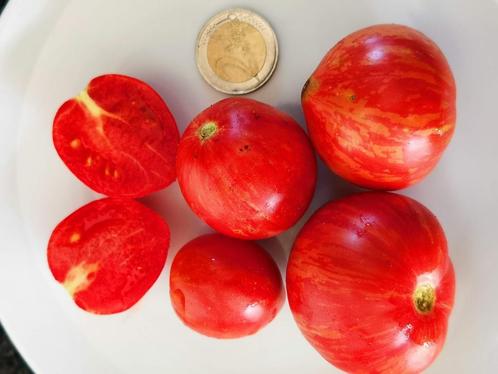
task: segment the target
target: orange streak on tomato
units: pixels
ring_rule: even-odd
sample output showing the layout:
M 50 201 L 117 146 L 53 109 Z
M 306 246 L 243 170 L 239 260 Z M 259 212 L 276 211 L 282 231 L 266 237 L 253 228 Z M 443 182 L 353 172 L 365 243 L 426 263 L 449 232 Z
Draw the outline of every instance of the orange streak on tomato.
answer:
M 432 213 L 414 200 L 398 195 L 383 193 L 363 193 L 329 203 L 314 214 L 299 233 L 291 253 L 287 270 L 287 287 L 289 303 L 297 323 L 306 338 L 327 360 L 345 371 L 355 373 L 418 373 L 428 366 L 441 350 L 446 336 L 447 322 L 454 300 L 454 274 L 443 230 Z M 420 284 L 429 284 L 435 291 L 434 305 L 428 314 L 417 312 L 414 302 L 415 291 Z
M 396 25 L 377 25 L 352 33 L 334 46 L 324 58 L 311 77 L 303 91 L 302 104 L 311 138 L 320 155 L 332 170 L 349 181 L 369 188 L 388 189 L 402 188 L 415 183 L 429 173 L 437 163 L 453 134 L 456 116 L 455 102 L 456 98 L 455 82 L 445 57 L 436 45 L 422 33 L 408 27 Z

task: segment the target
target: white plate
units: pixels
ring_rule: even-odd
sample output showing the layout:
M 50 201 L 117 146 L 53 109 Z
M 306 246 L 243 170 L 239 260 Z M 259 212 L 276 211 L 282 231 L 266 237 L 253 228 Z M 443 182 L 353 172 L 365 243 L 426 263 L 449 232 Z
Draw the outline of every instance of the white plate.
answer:
M 65 2 L 50 0 L 11 0 L 0 20 L 0 199 L 0 318 L 28 363 L 39 373 L 175 373 L 331 373 L 336 372 L 303 340 L 286 305 L 273 323 L 254 336 L 234 341 L 219 341 L 205 338 L 184 327 L 174 314 L 169 302 L 167 282 L 170 262 L 180 245 L 208 229 L 190 212 L 175 185 L 146 199 L 167 218 L 172 230 L 172 242 L 168 262 L 159 280 L 140 302 L 128 312 L 106 317 L 89 315 L 79 310 L 49 274 L 45 256 L 46 242 L 55 224 L 82 204 L 98 197 L 75 179 L 58 158 L 51 143 L 51 122 L 58 105 L 81 90 L 92 76 L 109 72 L 118 72 L 139 77 L 152 84 L 167 101 L 182 130 L 196 113 L 225 96 L 208 87 L 195 68 L 194 45 L 198 30 L 209 17 L 225 7 L 245 4 L 235 0 L 179 1 L 88 0 Z M 446 230 L 457 274 L 457 296 L 446 347 L 431 369 L 430 373 L 496 373 L 498 369 L 498 299 L 496 294 L 498 254 L 496 243 L 498 202 L 498 126 L 497 122 L 498 74 L 498 7 L 495 1 L 404 1 L 329 1 L 256 0 L 246 4 L 266 17 L 276 30 L 281 49 L 279 65 L 271 81 L 251 96 L 289 112 L 304 124 L 299 102 L 301 86 L 323 55 L 338 40 L 355 29 L 375 23 L 396 22 L 413 26 L 433 38 L 447 55 L 458 84 L 458 121 L 455 137 L 436 170 L 420 184 L 403 192 L 426 204 L 438 216 Z M 345 194 L 352 189 L 321 167 L 317 194 L 305 218 L 326 200 Z M 277 239 L 264 242 L 283 268 L 292 240 L 303 222 Z

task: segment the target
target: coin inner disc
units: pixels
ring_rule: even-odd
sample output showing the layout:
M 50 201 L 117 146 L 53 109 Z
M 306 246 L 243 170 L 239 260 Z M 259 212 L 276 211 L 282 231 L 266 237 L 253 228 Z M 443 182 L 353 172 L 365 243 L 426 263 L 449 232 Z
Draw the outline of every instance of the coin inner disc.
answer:
M 264 39 L 260 32 L 254 27 L 248 23 L 235 19 L 221 24 L 214 30 L 209 39 L 207 47 L 207 58 L 209 66 L 218 77 L 228 82 L 237 83 L 245 82 L 257 76 L 264 64 L 267 55 L 266 44 Z

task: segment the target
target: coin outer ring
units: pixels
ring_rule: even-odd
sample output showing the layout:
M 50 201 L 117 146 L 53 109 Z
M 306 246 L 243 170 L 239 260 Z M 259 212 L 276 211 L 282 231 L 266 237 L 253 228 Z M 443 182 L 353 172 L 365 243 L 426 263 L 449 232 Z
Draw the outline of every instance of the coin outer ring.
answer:
M 217 90 L 224 93 L 235 95 L 240 95 L 249 93 L 254 91 L 267 82 L 273 73 L 276 67 L 278 59 L 278 44 L 276 36 L 269 23 L 259 15 L 249 10 L 241 8 L 232 8 L 221 12 L 210 18 L 200 31 L 198 35 L 196 46 L 196 61 L 198 69 L 207 83 Z M 218 27 L 227 22 L 235 20 L 248 23 L 261 33 L 266 45 L 266 57 L 262 67 L 256 76 L 244 82 L 240 82 L 236 83 L 227 81 L 219 77 L 211 68 L 208 62 L 207 53 L 207 48 L 211 35 L 215 32 Z

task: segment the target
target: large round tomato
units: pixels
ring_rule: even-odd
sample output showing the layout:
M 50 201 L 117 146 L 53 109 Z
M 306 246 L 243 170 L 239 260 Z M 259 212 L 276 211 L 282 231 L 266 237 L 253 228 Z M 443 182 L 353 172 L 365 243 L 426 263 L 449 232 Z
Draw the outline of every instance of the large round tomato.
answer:
M 104 75 L 91 80 L 87 87 L 76 97 L 65 102 L 59 109 L 54 119 L 53 128 L 53 142 L 60 157 L 73 174 L 89 187 L 97 192 L 114 197 L 139 197 L 164 188 L 175 180 L 175 160 L 179 133 L 174 119 L 161 97 L 148 85 L 137 79 L 121 75 Z
M 170 275 L 170 295 L 173 306 L 177 314 L 186 325 L 204 335 L 219 338 L 236 338 L 253 334 L 272 321 L 283 303 L 284 295 L 279 269 L 270 256 L 254 242 L 240 240 L 223 236 L 218 234 L 200 236 L 188 243 L 178 252 L 173 262 Z
M 201 113 L 190 123 L 180 142 L 177 159 L 177 175 L 182 192 L 193 211 L 210 226 L 223 234 L 245 239 L 259 239 L 274 236 L 291 227 L 305 213 L 313 194 L 316 181 L 316 160 L 310 143 L 305 133 L 291 117 L 270 106 L 254 100 L 239 98 L 230 98 L 218 102 Z
M 154 283 L 164 266 L 167 255 L 170 235 L 167 223 L 156 213 L 134 200 L 115 198 L 106 198 L 89 203 L 74 212 L 57 225 L 50 238 L 47 252 L 49 267 L 55 279 L 62 284 L 78 306 L 87 311 L 98 314 L 109 314 L 124 311 L 136 303 Z
M 433 361 L 442 348 L 446 336 L 448 320 L 453 305 L 455 283 L 453 266 L 447 252 L 447 245 L 444 233 L 435 216 L 421 204 L 404 196 L 380 192 L 371 192 L 347 197 L 327 204 L 314 214 L 299 233 L 291 253 L 287 270 L 287 287 L 289 303 L 297 324 L 306 338 L 323 357 L 339 368 L 351 373 L 419 373 Z
M 453 134 L 456 115 L 455 102 L 456 92 L 454 79 L 445 57 L 436 44 L 423 34 L 409 27 L 397 25 L 377 25 L 354 32 L 335 45 L 324 58 L 306 83 L 302 95 L 302 104 L 311 138 L 319 154 L 331 169 L 340 176 L 354 183 L 368 188 L 389 190 L 402 188 L 415 183 L 427 175 L 436 165 Z

